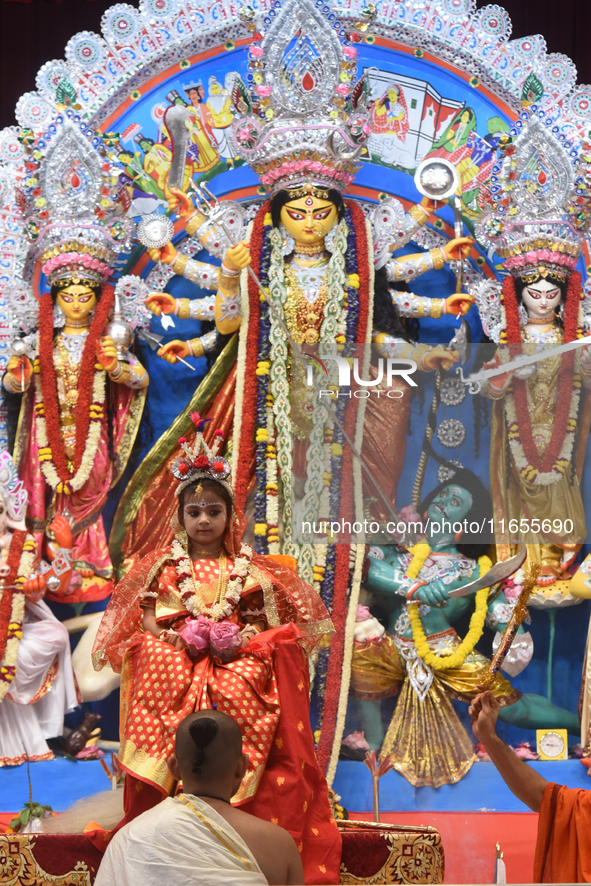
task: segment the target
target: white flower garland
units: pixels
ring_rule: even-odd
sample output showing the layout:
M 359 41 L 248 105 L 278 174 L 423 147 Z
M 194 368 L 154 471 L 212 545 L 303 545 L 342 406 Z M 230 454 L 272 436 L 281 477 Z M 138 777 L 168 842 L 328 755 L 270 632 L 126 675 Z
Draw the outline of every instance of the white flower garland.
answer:
M 274 428 L 277 451 L 276 459 L 267 458 L 267 487 L 272 490 L 277 481 L 277 464 L 281 475 L 284 513 L 284 551 L 298 558 L 298 572 L 303 579 L 318 585 L 318 576 L 325 562 L 322 545 L 317 552 L 310 544 L 296 545 L 291 541 L 291 480 L 292 470 L 291 447 L 290 389 L 287 371 L 288 349 L 282 330 L 274 315 L 270 313 L 271 330 L 270 335 L 270 388 L 273 399 Z M 328 264 L 327 281 L 327 301 L 319 339 L 326 344 L 334 344 L 338 335 L 343 335 L 346 329 L 345 290 L 346 281 L 345 258 L 348 229 L 344 219 L 337 226 L 334 239 L 333 254 Z M 270 231 L 271 253 L 269 272 L 269 297 L 279 316 L 283 319 L 287 293 L 284 274 L 283 238 L 280 229 Z M 323 446 L 327 414 L 325 409 L 317 409 L 313 417 L 312 446 L 324 462 L 324 455 L 319 451 Z M 314 483 L 314 489 L 306 490 L 304 510 L 317 514 L 322 487 Z M 268 512 L 266 525 L 273 525 Z M 268 494 L 266 506 L 272 505 Z
M 349 696 L 357 607 L 359 601 L 363 568 L 366 548 L 364 544 L 351 545 L 351 554 L 354 559 L 347 617 L 345 627 L 344 647 L 340 689 L 333 745 L 326 776 L 328 784 L 331 788 L 335 776 L 344 730 Z M 363 480 L 361 466 L 357 458 L 353 458 L 353 469 L 355 506 L 358 513 L 363 507 Z M 358 451 L 362 450 L 366 400 L 362 399 L 359 405 L 355 435 L 355 445 Z M 363 367 L 363 377 L 367 379 L 367 373 L 370 356 L 369 344 L 373 333 L 371 322 L 367 329 L 366 338 L 365 361 Z M 369 317 L 373 317 L 374 297 L 374 278 L 370 276 L 369 287 Z M 373 254 L 373 243 L 371 226 L 366 220 L 366 232 L 369 256 Z
M 270 389 L 273 399 L 273 407 L 277 456 L 276 460 L 281 480 L 283 496 L 283 509 L 284 553 L 298 557 L 298 546 L 291 541 L 291 488 L 292 466 L 291 439 L 290 396 L 289 380 L 287 375 L 288 355 L 288 344 L 282 329 L 273 312 L 269 311 L 270 327 Z M 271 252 L 269 271 L 269 299 L 279 316 L 284 320 L 284 307 L 287 296 L 284 277 L 283 237 L 280 229 L 274 229 L 270 232 Z M 272 482 L 268 475 L 267 481 Z
M 47 436 L 47 431 L 40 383 L 36 385 L 35 406 L 37 436 L 40 450 L 46 449 L 48 454 L 39 456 L 43 474 L 48 485 L 53 489 L 67 494 L 77 491 L 83 487 L 88 480 L 93 467 L 101 435 L 101 423 L 104 416 L 103 407 L 105 401 L 106 379 L 106 371 L 96 369 L 93 381 L 92 399 L 90 410 L 90 423 L 83 456 L 79 467 L 70 481 L 62 483 L 52 459 L 51 450 Z
M 19 643 L 22 636 L 22 628 L 25 610 L 26 599 L 23 590 L 15 590 L 13 595 L 9 628 L 10 635 L 7 641 L 3 660 L 0 663 L 0 703 L 5 696 L 14 677 L 14 668 L 16 667 Z M 15 584 L 22 586 L 31 574 L 35 558 L 35 543 L 33 537 L 27 534 L 21 555 Z
M 195 591 L 195 585 L 192 575 L 192 565 L 187 552 L 176 537 L 171 546 L 171 553 L 174 560 L 177 574 L 180 579 L 179 586 L 182 601 L 186 609 L 195 617 L 202 616 L 208 621 L 217 622 L 230 617 L 241 598 L 244 580 L 248 573 L 253 554 L 251 547 L 243 543 L 240 549 L 239 555 L 234 561 L 234 565 L 228 581 L 226 591 L 222 600 L 210 607 L 202 607 Z

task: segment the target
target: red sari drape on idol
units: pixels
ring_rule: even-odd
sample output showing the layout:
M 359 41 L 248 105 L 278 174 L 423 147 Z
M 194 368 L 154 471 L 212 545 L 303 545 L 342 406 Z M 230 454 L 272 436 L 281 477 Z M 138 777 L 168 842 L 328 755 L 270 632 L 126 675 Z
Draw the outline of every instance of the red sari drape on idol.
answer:
M 250 757 L 247 774 L 233 802 L 244 810 L 290 830 L 301 852 L 307 883 L 338 883 L 341 843 L 329 803 L 325 779 L 317 764 L 309 716 L 309 671 L 306 651 L 327 643 L 333 628 L 326 610 L 314 590 L 286 566 L 255 554 L 245 580 L 241 599 L 228 620 L 242 624 L 249 597 L 264 608 L 268 628 L 257 636 L 229 662 L 208 653 L 195 658 L 141 631 L 141 602 L 149 593 L 156 602 L 156 620 L 161 624 L 176 623 L 188 615 L 180 600 L 175 567 L 168 548 L 150 553 L 134 566 L 118 586 L 107 609 L 95 645 L 95 668 L 109 661 L 113 668 L 122 672 L 120 764 L 126 771 L 126 817 L 127 821 L 176 789 L 165 762 L 173 750 L 175 733 L 179 722 L 192 711 L 214 707 L 234 717 L 241 728 L 244 750 Z
M 100 438 L 90 477 L 81 489 L 69 495 L 55 493 L 48 498 L 49 489 L 42 472 L 38 454 L 39 446 L 34 412 L 35 386 L 39 384 L 39 375 L 34 375 L 35 380 L 23 398 L 14 453 L 15 464 L 29 495 L 27 515 L 40 553 L 45 530 L 56 513 L 62 513 L 66 506 L 73 517 L 73 559 L 87 562 L 92 566 L 96 574 L 104 578 L 111 578 L 112 570 L 101 513 L 109 491 L 121 477 L 137 434 L 145 399 L 145 391 L 135 391 L 125 386 L 112 383 L 107 379 L 112 405 L 114 462 L 109 458 L 107 418 L 103 418 Z

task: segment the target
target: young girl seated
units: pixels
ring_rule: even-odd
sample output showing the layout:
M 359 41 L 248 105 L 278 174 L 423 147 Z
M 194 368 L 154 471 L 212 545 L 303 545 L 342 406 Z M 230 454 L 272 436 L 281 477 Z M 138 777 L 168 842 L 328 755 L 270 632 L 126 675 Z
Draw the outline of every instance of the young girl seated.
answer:
M 171 546 L 151 552 L 132 568 L 118 585 L 106 611 L 94 646 L 93 661 L 98 670 L 108 662 L 122 676 L 119 762 L 125 771 L 125 823 L 177 789 L 165 761 L 173 753 L 175 732 L 180 721 L 195 710 L 215 708 L 238 721 L 249 762 L 247 772 L 232 802 L 250 813 L 289 829 L 301 852 L 307 883 L 335 883 L 339 882 L 340 838 L 331 812 L 325 780 L 317 764 L 309 718 L 309 652 L 329 643 L 333 628 L 326 609 L 312 587 L 287 566 L 257 554 L 241 542 L 245 520 L 234 508 L 229 463 L 217 453 L 223 439 L 217 433 L 211 450 L 203 439 L 203 422 L 195 415 L 198 432 L 193 451 L 181 437 L 182 452 L 172 468 L 177 481 L 178 516 L 173 519 L 175 538 Z

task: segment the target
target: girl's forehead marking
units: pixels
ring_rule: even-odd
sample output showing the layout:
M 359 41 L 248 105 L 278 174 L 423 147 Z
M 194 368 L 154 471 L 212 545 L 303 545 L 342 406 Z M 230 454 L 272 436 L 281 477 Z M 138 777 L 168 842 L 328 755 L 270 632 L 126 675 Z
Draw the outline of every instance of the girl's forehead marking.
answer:
M 185 508 L 193 507 L 197 507 L 204 508 L 218 506 L 225 508 L 225 503 L 221 501 L 206 501 L 203 497 L 199 500 L 191 500 L 185 504 Z

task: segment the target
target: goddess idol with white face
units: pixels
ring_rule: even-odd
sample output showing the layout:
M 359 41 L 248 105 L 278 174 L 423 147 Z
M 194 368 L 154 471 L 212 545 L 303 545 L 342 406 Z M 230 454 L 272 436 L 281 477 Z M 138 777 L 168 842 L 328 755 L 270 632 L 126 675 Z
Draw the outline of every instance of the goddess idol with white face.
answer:
M 488 368 L 510 362 L 520 351 L 531 354 L 582 337 L 588 323 L 580 274 L 576 269 L 583 234 L 589 221 L 587 201 L 574 197 L 574 177 L 585 170 L 572 166 L 568 151 L 536 117 L 532 117 L 515 140 L 506 135 L 501 136 L 496 209 L 477 226 L 477 238 L 504 259 L 504 284 L 484 283 L 474 293 L 487 335 L 500 345 Z M 490 484 L 493 500 L 498 555 L 507 557 L 512 536 L 509 524 L 522 526 L 518 536 L 528 544 L 528 562 L 539 564 L 538 590 L 568 596 L 570 579 L 569 567 L 586 535 L 586 521 L 579 483 L 588 435 L 587 406 L 591 384 L 591 352 L 587 346 L 488 379 L 484 393 L 492 402 Z M 572 520 L 573 532 L 554 531 L 558 521 Z M 552 525 L 552 532 L 543 532 L 543 525 Z M 584 145 L 578 147 L 582 156 L 587 150 Z

